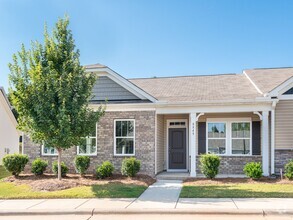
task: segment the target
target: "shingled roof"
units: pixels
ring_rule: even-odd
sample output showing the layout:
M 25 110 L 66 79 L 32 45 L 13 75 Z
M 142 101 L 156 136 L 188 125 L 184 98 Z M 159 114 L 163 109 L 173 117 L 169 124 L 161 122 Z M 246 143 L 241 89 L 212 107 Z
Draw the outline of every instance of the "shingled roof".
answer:
M 170 103 L 175 102 L 192 102 L 229 101 L 252 100 L 264 96 L 264 94 L 269 92 L 293 76 L 293 70 L 292 66 L 287 68 L 262 68 L 245 70 L 244 73 L 238 74 L 203 75 L 199 76 L 188 76 L 166 77 L 140 78 L 128 79 L 130 82 L 155 98 L 159 101 Z M 106 68 L 108 67 L 101 64 L 86 65 L 86 69 L 102 68 Z
M 293 77 L 293 70 L 292 66 L 287 68 L 265 68 L 245 70 L 245 72 L 248 76 L 255 84 L 260 90 L 263 93 L 267 93 L 271 91 L 278 86 L 290 78 Z

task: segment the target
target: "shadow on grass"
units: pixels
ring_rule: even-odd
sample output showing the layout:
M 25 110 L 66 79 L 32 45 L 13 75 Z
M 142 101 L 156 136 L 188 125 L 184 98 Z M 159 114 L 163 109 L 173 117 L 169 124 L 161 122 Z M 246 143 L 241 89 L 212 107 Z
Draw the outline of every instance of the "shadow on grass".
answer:
M 92 191 L 96 198 L 136 198 L 140 196 L 146 189 L 147 188 L 146 186 L 131 184 L 124 184 L 118 181 L 115 181 L 115 183 L 112 183 L 100 185 L 92 185 L 91 188 Z
M 258 184 L 260 185 L 252 184 L 238 184 L 230 185 L 215 185 L 193 186 L 184 186 L 181 192 L 180 198 L 293 198 L 293 186 L 290 184 L 284 185 L 286 184 L 278 185 L 270 185 Z

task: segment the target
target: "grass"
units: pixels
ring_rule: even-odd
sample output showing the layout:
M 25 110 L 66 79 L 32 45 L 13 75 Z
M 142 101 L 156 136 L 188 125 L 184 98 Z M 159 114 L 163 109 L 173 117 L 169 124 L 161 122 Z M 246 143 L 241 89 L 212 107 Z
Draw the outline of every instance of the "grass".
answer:
M 182 190 L 180 196 L 182 198 L 293 198 L 293 184 L 279 184 L 269 183 L 271 184 L 257 183 L 252 184 L 246 183 L 241 183 L 239 184 L 233 184 L 201 185 L 185 185 Z
M 69 189 L 50 192 L 43 192 L 35 191 L 31 190 L 30 186 L 26 185 L 15 185 L 12 183 L 4 182 L 0 182 L 0 199 L 22 199 L 45 198 L 136 198 L 144 192 L 147 187 L 139 185 L 118 183 L 110 183 L 102 185 L 85 186 L 77 187 Z
M 7 177 L 11 175 L 9 172 L 7 172 L 3 166 L 0 166 L 0 179 Z

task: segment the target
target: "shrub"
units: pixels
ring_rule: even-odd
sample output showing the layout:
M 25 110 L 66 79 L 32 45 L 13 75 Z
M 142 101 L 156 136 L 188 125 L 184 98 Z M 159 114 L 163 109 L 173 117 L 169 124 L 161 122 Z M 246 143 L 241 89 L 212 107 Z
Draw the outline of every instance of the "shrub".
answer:
M 23 171 L 25 166 L 28 162 L 29 161 L 28 156 L 20 154 L 9 154 L 5 156 L 2 161 L 3 163 L 3 165 L 8 172 L 12 173 L 12 175 L 17 176 Z
M 66 174 L 68 173 L 68 168 L 64 162 L 61 162 L 61 174 L 63 177 L 67 175 Z M 52 166 L 52 170 L 54 174 L 58 174 L 58 162 L 56 161 L 54 162 L 53 162 Z
M 121 171 L 122 175 L 125 175 L 129 177 L 133 177 L 139 172 L 140 168 L 141 162 L 135 158 L 125 158 L 122 162 Z
M 85 173 L 89 167 L 90 165 L 90 157 L 88 156 L 76 156 L 74 162 L 76 169 L 81 175 L 85 174 Z
M 263 172 L 262 170 L 262 166 L 260 162 L 256 163 L 258 162 L 251 162 L 245 165 L 243 170 L 247 177 L 254 179 L 258 179 L 262 177 Z
M 48 162 L 43 160 L 39 158 L 37 159 L 32 162 L 31 171 L 33 174 L 38 175 L 42 175 L 46 169 L 48 165 Z
M 109 161 L 104 161 L 101 165 L 96 168 L 96 174 L 97 178 L 101 179 L 105 179 L 104 178 L 112 176 L 113 170 L 114 172 L 114 167 L 112 163 Z
M 293 160 L 290 160 L 285 166 L 285 175 L 289 180 L 293 180 Z
M 200 157 L 200 165 L 201 171 L 206 177 L 211 179 L 215 178 L 219 171 L 220 159 L 220 157 L 216 155 L 212 154 L 205 154 Z

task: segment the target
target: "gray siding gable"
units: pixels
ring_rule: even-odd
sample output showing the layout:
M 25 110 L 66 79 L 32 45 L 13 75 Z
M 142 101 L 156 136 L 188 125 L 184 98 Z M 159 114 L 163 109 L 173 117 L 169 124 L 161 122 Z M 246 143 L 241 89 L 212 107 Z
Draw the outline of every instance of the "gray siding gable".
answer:
M 100 76 L 94 86 L 93 91 L 93 97 L 91 101 L 103 101 L 108 100 L 109 102 L 114 101 L 141 101 L 141 99 L 108 77 L 106 76 Z

